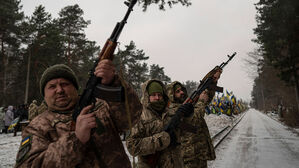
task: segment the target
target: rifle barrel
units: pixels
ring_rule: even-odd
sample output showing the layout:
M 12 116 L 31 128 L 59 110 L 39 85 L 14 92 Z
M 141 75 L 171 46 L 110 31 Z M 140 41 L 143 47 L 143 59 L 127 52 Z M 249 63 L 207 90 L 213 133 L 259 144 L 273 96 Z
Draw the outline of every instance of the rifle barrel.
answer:
M 229 54 L 228 57 L 229 59 L 225 62 L 222 63 L 219 67 L 222 69 L 227 65 L 229 61 L 231 61 L 236 54 L 236 52 L 235 52 L 230 56 Z

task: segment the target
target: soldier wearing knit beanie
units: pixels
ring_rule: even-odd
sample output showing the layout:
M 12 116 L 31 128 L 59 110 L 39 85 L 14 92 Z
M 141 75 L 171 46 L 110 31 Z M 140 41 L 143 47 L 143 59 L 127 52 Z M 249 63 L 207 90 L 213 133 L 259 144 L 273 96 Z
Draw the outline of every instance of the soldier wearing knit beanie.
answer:
M 44 98 L 44 89 L 47 83 L 48 82 L 53 79 L 58 78 L 64 78 L 70 81 L 75 87 L 78 91 L 79 86 L 78 84 L 78 80 L 75 74 L 72 69 L 67 66 L 63 64 L 59 64 L 52 66 L 46 69 L 42 75 L 41 79 L 40 80 L 40 92 Z

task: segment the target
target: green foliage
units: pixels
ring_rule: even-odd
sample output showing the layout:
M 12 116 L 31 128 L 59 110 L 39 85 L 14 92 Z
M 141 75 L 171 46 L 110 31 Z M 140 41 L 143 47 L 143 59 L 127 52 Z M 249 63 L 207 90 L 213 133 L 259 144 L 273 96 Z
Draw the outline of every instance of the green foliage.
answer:
M 170 76 L 169 78 L 166 74 L 165 76 L 164 69 L 164 67 L 161 67 L 157 64 L 152 64 L 150 67 L 150 74 L 149 72 L 150 79 L 157 79 L 161 81 L 165 84 L 169 83 L 170 82 L 171 82 Z
M 261 95 L 263 98 L 263 104 L 261 109 L 265 110 L 270 103 L 274 106 L 283 99 L 287 98 L 273 95 L 275 89 L 277 93 L 281 89 L 286 92 L 287 88 L 283 88 L 282 85 L 275 86 L 270 89 L 263 85 L 271 85 L 270 81 L 274 80 L 273 74 L 278 75 L 280 79 L 290 86 L 294 87 L 289 95 L 294 96 L 292 99 L 297 101 L 288 106 L 293 106 L 299 110 L 299 79 L 298 75 L 299 67 L 299 37 L 299 0 L 261 0 L 255 5 L 257 10 L 257 28 L 254 29 L 257 39 L 252 40 L 260 45 L 259 51 L 263 58 L 259 64 L 259 75 L 255 82 L 253 93 L 252 93 L 256 106 L 261 107 L 258 103 Z M 274 68 L 274 73 L 269 73 L 270 67 Z M 272 98 L 273 97 L 278 97 L 279 101 Z M 273 78 L 268 78 L 271 74 Z M 270 100 L 273 102 L 266 102 Z
M 139 96 L 141 96 L 142 95 L 141 90 L 141 84 L 150 79 L 155 79 L 153 78 L 160 80 L 166 84 L 167 82 L 171 82 L 170 78 L 164 73 L 164 67 L 160 67 L 159 65 L 155 64 L 151 65 L 149 70 L 148 64 L 146 62 L 149 58 L 150 57 L 146 56 L 143 50 L 137 49 L 135 44 L 132 40 L 129 45 L 125 45 L 125 50 L 119 50 L 115 56 L 114 63 L 115 64 L 118 71 L 121 71 L 121 73 L 126 81 L 133 86 Z
M 146 11 L 148 6 L 152 4 L 156 4 L 158 5 L 160 10 L 165 10 L 165 6 L 167 6 L 167 5 L 171 8 L 173 5 L 180 4 L 184 6 L 188 6 L 187 7 L 191 5 L 191 0 L 138 0 L 139 4 L 141 4 L 143 8 L 143 11 Z
M 52 19 L 51 15 L 45 11 L 45 7 L 38 5 L 32 15 L 24 20 L 13 20 L 18 17 L 12 14 L 17 12 L 16 8 L 12 8 L 12 3 L 18 1 L 10 1 L 12 0 L 1 3 L 0 8 L 6 9 L 0 12 L 8 11 L 11 13 L 1 13 L 0 18 L 3 17 L 10 19 L 11 25 L 3 25 L 0 29 L 4 31 L 2 37 L 9 39 L 2 50 L 1 55 L 5 54 L 6 50 L 10 52 L 2 61 L 0 65 L 4 65 L 1 72 L 1 77 L 6 80 L 5 87 L 3 82 L 4 89 L 1 91 L 9 93 L 7 87 L 11 88 L 11 92 L 10 96 L 5 96 L 7 101 L 15 105 L 23 103 L 26 84 L 27 67 L 29 58 L 30 55 L 29 96 L 29 104 L 33 98 L 34 99 L 41 100 L 39 89 L 39 83 L 40 77 L 44 70 L 48 67 L 55 64 L 60 63 L 68 64 L 77 73 L 81 87 L 85 85 L 88 76 L 88 72 L 92 66 L 99 48 L 94 41 L 89 41 L 85 36 L 84 30 L 90 22 L 83 19 L 83 12 L 78 5 L 68 6 L 62 9 L 58 18 Z M 0 99 L 3 100 L 5 94 L 1 94 Z M 13 11 L 8 10 L 8 6 L 10 7 Z M 4 43 L 7 42 L 3 39 Z M 21 12 L 20 16 L 23 16 Z M 7 66 L 8 62 L 10 66 Z M 11 37 L 6 35 L 11 35 Z
M 22 27 L 23 42 L 26 46 L 23 49 L 23 53 L 24 57 L 21 63 L 19 68 L 19 72 L 18 83 L 23 83 L 24 89 L 26 86 L 26 79 L 28 62 L 28 58 L 30 55 L 29 87 L 29 92 L 28 96 L 29 98 L 29 102 L 31 102 L 31 99 L 36 99 L 40 98 L 39 92 L 32 92 L 32 90 L 36 90 L 36 88 L 39 88 L 39 83 L 40 77 L 44 70 L 49 66 L 59 62 L 63 62 L 62 55 L 63 53 L 61 40 L 60 31 L 57 26 L 53 21 L 50 14 L 44 10 L 46 8 L 40 5 L 35 8 L 32 17 L 26 17 L 26 20 L 23 22 Z
M 63 39 L 63 43 L 65 52 L 65 57 L 69 66 L 73 68 L 74 67 L 78 67 L 80 59 L 82 59 L 80 57 L 85 55 L 81 55 L 82 50 L 81 49 L 84 45 L 86 41 L 85 35 L 83 30 L 87 27 L 88 24 L 90 24 L 90 21 L 85 21 L 83 17 L 84 11 L 76 4 L 72 6 L 68 6 L 62 9 L 59 13 L 58 24 L 61 30 L 62 35 Z
M 25 95 L 27 68 L 30 62 L 29 88 L 28 103 L 35 99 L 41 102 L 42 98 L 39 92 L 39 82 L 41 75 L 46 68 L 52 65 L 60 63 L 67 64 L 74 70 L 78 77 L 81 89 L 84 87 L 88 78 L 88 71 L 92 68 L 100 48 L 94 41 L 89 41 L 86 37 L 84 30 L 90 23 L 83 18 L 84 11 L 77 5 L 67 6 L 59 11 L 59 17 L 53 19 L 43 6 L 37 6 L 31 16 L 24 18 L 19 6 L 19 1 L 13 0 L 0 0 L 0 39 L 3 44 L 1 47 L 0 77 L 1 79 L 0 88 L 2 88 L 0 96 L 0 103 L 5 106 L 9 104 L 16 105 L 24 103 L 24 95 Z M 170 78 L 164 74 L 164 68 L 154 64 L 151 67 L 151 75 L 149 72 L 149 68 L 146 62 L 149 58 L 145 54 L 143 50 L 138 49 L 132 40 L 129 45 L 125 46 L 125 50 L 119 50 L 115 57 L 115 63 L 118 70 L 120 70 L 120 64 L 122 66 L 124 77 L 137 91 L 141 96 L 140 85 L 149 79 L 150 75 L 166 82 L 170 81 Z
M 138 91 L 136 92 L 140 92 L 140 85 L 148 79 L 148 74 L 147 76 L 148 68 L 147 64 L 145 61 L 149 59 L 149 57 L 145 55 L 144 51 L 142 50 L 137 49 L 135 44 L 132 40 L 129 45 L 125 45 L 125 50 L 119 50 L 115 56 L 115 64 L 118 70 L 120 70 L 121 69 L 124 79 L 126 79 L 128 83 L 129 83 Z
M 282 80 L 293 85 L 295 84 L 296 80 L 298 80 L 298 74 L 295 72 L 299 70 L 299 56 L 298 58 L 299 50 L 299 33 L 298 29 L 299 25 L 299 0 L 290 0 L 286 1 L 282 0 L 260 0 L 260 2 L 256 4 L 256 8 L 258 12 L 256 19 L 258 24 L 257 28 L 253 29 L 257 37 L 254 41 L 261 45 L 261 51 L 263 51 L 265 57 L 269 60 L 269 64 L 279 70 L 279 75 Z
M 86 21 L 83 17 L 84 11 L 76 4 L 71 6 L 67 6 L 59 12 L 59 18 L 57 19 L 57 23 L 60 29 L 64 54 L 64 58 L 67 65 L 71 67 L 78 75 L 78 78 L 82 87 L 85 86 L 86 80 L 87 82 L 88 73 L 92 66 L 95 59 L 96 54 L 99 50 L 99 48 L 94 41 L 90 41 L 86 39 L 86 34 L 85 36 L 84 30 L 90 23 L 89 19 Z
M 0 0 L 0 43 L 1 41 L 0 50 L 0 89 L 1 87 L 0 94 L 0 103 L 7 106 L 7 103 L 12 101 L 16 99 L 18 95 L 14 94 L 14 88 L 17 84 L 14 82 L 16 78 L 17 70 L 17 64 L 12 64 L 20 59 L 20 51 L 21 37 L 20 39 L 21 32 L 21 28 L 20 26 L 24 16 L 23 12 L 20 12 L 21 8 L 19 0 Z

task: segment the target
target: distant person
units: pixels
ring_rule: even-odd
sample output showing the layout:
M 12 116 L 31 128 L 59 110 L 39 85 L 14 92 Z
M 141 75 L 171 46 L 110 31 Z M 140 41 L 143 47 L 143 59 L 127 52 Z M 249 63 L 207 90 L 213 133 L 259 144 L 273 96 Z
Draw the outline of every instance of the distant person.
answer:
M 11 124 L 11 123 L 14 119 L 13 106 L 9 105 L 11 106 L 8 106 L 8 108 L 5 114 L 5 131 L 3 132 L 8 133 L 8 129 Z
M 38 107 L 37 102 L 36 100 L 32 100 L 34 101 L 30 104 L 28 112 L 29 116 L 28 120 L 31 121 L 37 116 L 47 110 L 47 105 L 45 101 L 42 101 L 40 105 Z
M 28 120 L 30 121 L 35 117 L 37 116 L 37 110 L 38 106 L 37 105 L 37 101 L 35 100 L 33 100 L 31 104 L 29 106 L 29 110 L 28 111 L 29 115 Z

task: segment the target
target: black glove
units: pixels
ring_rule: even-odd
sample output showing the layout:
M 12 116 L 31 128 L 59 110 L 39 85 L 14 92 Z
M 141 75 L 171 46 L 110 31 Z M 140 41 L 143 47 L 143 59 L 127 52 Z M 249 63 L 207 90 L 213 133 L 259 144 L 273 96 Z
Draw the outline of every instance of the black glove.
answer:
M 174 131 L 174 129 L 167 129 L 169 130 L 164 130 L 169 134 L 170 138 L 170 145 L 168 146 L 175 146 L 179 143 L 177 143 L 177 139 L 176 135 Z
M 183 117 L 190 117 L 194 112 L 194 107 L 192 103 L 187 103 L 182 105 L 178 108 L 177 112 L 180 113 L 181 113 L 185 116 Z

